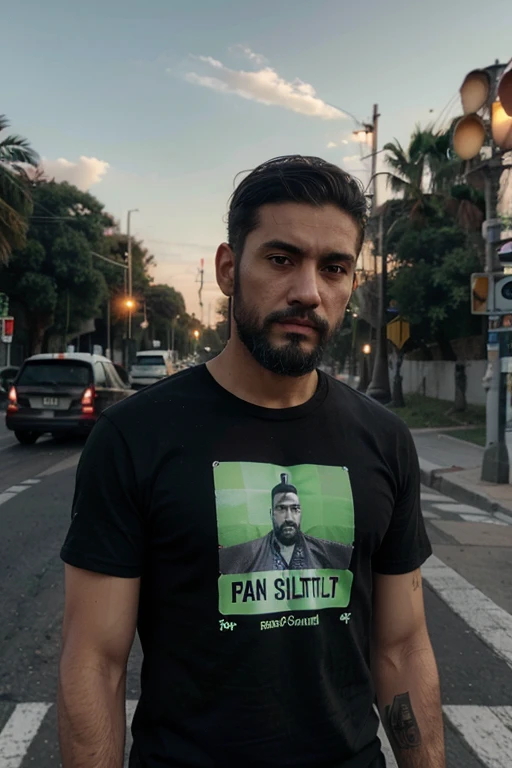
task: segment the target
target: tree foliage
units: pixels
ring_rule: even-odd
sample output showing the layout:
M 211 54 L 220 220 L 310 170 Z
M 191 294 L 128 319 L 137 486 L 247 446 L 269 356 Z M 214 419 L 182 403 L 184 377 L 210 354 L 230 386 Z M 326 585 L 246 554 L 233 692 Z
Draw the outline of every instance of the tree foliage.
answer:
M 17 135 L 10 135 L 0 138 L 0 263 L 6 264 L 13 249 L 24 247 L 28 223 L 28 218 L 32 211 L 32 204 L 28 179 L 24 169 L 26 165 L 37 166 L 39 159 L 37 154 L 31 147 L 27 140 Z M 8 127 L 9 123 L 4 115 L 0 115 L 0 133 Z
M 45 334 L 77 332 L 82 324 L 99 313 L 107 295 L 106 282 L 103 274 L 98 270 L 92 253 L 101 247 L 105 217 L 102 204 L 90 194 L 82 192 L 70 184 L 39 181 L 32 186 L 34 213 L 30 220 L 25 247 L 13 251 L 9 267 L 4 267 L 1 275 L 2 283 L 10 297 L 23 308 L 29 332 L 29 347 L 31 352 L 41 351 Z

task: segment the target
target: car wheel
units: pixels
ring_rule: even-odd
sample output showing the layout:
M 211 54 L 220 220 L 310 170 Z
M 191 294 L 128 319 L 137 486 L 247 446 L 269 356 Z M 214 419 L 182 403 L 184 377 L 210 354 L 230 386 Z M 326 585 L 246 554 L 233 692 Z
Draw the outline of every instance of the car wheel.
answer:
M 41 433 L 34 431 L 15 431 L 15 437 L 21 444 L 26 445 L 30 445 L 34 444 L 41 435 Z

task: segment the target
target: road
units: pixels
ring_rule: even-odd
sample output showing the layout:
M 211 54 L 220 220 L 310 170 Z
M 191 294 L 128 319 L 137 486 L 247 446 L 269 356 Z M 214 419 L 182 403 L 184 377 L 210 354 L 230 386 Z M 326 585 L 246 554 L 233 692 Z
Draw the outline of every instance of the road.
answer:
M 47 438 L 30 447 L 19 446 L 6 430 L 0 417 L 0 768 L 55 768 L 60 765 L 56 734 L 55 695 L 63 599 L 63 571 L 58 552 L 68 526 L 76 466 L 83 442 L 57 443 Z M 422 490 L 423 508 L 435 553 L 424 567 L 426 615 L 441 675 L 449 768 L 509 768 L 512 743 L 512 527 L 427 489 Z M 130 718 L 138 693 L 138 672 L 142 655 L 137 645 L 130 658 L 127 691 L 127 711 Z

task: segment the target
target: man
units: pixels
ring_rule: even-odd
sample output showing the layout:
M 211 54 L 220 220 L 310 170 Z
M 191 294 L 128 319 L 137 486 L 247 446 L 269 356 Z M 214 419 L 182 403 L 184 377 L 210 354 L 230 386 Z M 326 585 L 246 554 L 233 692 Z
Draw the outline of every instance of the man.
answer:
M 233 298 L 233 334 L 225 350 L 206 366 L 189 369 L 114 406 L 101 417 L 85 447 L 78 470 L 71 526 L 61 554 L 66 563 L 66 593 L 59 693 L 59 724 L 63 768 L 121 768 L 123 760 L 126 664 L 137 626 L 144 655 L 140 699 L 133 721 L 132 768 L 172 766 L 206 768 L 285 766 L 308 768 L 378 768 L 385 765 L 377 735 L 376 698 L 401 768 L 441 768 L 445 765 L 438 676 L 425 622 L 419 567 L 431 553 L 420 510 L 418 464 L 411 436 L 404 424 L 389 411 L 317 369 L 326 343 L 342 322 L 355 280 L 355 265 L 364 237 L 367 204 L 359 183 L 338 168 L 319 159 L 292 156 L 265 162 L 240 183 L 229 204 L 228 239 L 216 252 L 217 281 L 224 294 Z M 214 472 L 223 462 L 345 468 L 349 474 L 354 508 L 355 548 L 346 578 L 320 581 L 322 595 L 296 600 L 297 579 L 276 577 L 273 586 L 281 614 L 255 615 L 256 601 L 274 608 L 265 583 L 255 584 L 253 576 L 219 576 Z M 227 579 L 238 601 L 225 622 Z M 291 618 L 290 605 L 307 605 Z
M 309 536 L 301 532 L 302 511 L 296 487 L 288 483 L 288 476 L 283 472 L 280 483 L 271 490 L 272 505 L 270 513 L 272 524 L 272 530 L 267 536 L 237 545 L 221 548 L 219 552 L 220 570 L 222 574 L 259 572 L 272 570 L 335 569 L 343 570 L 349 567 L 353 548 L 349 545 Z

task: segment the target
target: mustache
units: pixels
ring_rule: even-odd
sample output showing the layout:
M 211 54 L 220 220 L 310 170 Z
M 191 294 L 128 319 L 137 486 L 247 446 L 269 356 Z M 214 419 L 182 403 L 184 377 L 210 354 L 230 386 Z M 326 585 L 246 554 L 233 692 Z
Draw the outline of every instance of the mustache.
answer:
M 269 328 L 273 323 L 283 321 L 289 319 L 296 319 L 307 320 L 320 334 L 326 334 L 329 330 L 329 323 L 323 318 L 322 318 L 312 309 L 290 307 L 284 310 L 278 310 L 270 314 L 265 318 L 264 325 Z
M 298 527 L 296 523 L 289 521 L 291 522 L 286 522 L 281 525 L 279 529 L 281 531 L 282 531 L 286 528 L 293 528 L 298 531 Z

